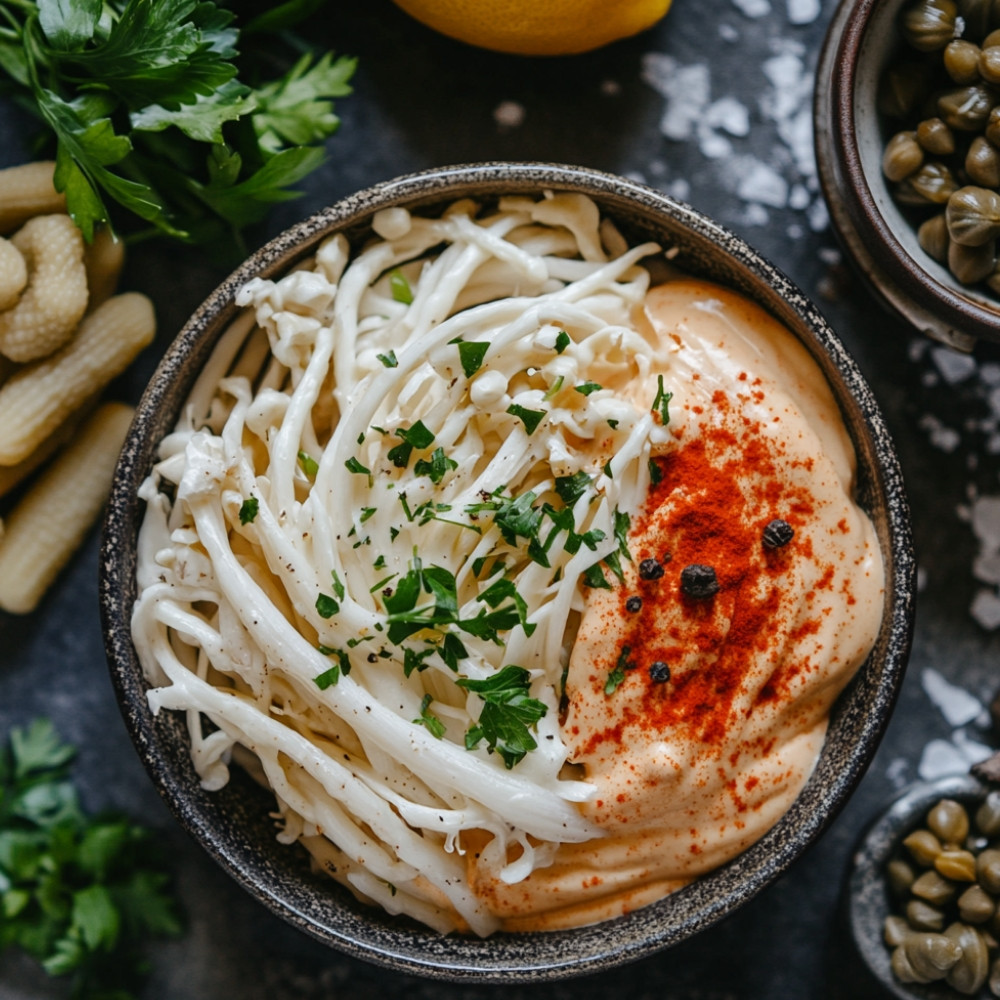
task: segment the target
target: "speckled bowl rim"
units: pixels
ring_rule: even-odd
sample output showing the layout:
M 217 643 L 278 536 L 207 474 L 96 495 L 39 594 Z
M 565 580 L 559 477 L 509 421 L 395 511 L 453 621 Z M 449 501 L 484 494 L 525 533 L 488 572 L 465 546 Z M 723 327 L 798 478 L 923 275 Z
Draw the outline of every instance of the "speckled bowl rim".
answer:
M 814 99 L 814 137 L 819 179 L 836 233 L 868 285 L 880 300 L 922 332 L 959 349 L 970 350 L 977 339 L 1000 340 L 1000 302 L 994 310 L 940 280 L 907 251 L 880 210 L 864 168 L 858 142 L 855 99 L 861 53 L 869 23 L 883 0 L 841 0 L 828 28 L 818 61 Z
M 812 303 L 783 274 L 740 239 L 689 206 L 631 180 L 581 167 L 538 163 L 481 163 L 444 167 L 387 181 L 343 200 L 297 224 L 255 253 L 208 297 L 167 350 L 141 400 L 118 465 L 103 532 L 100 567 L 100 602 L 110 673 L 126 726 L 155 785 L 184 827 L 236 881 L 277 914 L 317 939 L 356 957 L 403 972 L 456 981 L 507 983 L 561 979 L 612 968 L 667 948 L 715 924 L 776 880 L 828 826 L 862 777 L 884 732 L 902 681 L 912 637 L 915 565 L 907 499 L 893 443 L 875 398 L 853 359 Z M 439 935 L 357 903 L 337 885 L 280 870 L 284 862 L 259 860 L 264 848 L 242 829 L 254 817 L 230 816 L 194 783 L 186 749 L 161 715 L 155 721 L 147 708 L 143 681 L 129 633 L 129 618 L 135 595 L 135 536 L 142 506 L 135 495 L 152 462 L 153 446 L 174 424 L 176 409 L 168 405 L 172 386 L 204 362 L 216 333 L 233 318 L 235 292 L 252 276 L 282 272 L 332 230 L 357 227 L 379 208 L 402 204 L 414 207 L 469 196 L 487 197 L 501 193 L 539 193 L 545 189 L 588 193 L 622 224 L 669 231 L 691 270 L 709 276 L 725 274 L 727 283 L 751 295 L 793 329 L 821 365 L 841 405 L 858 454 L 860 483 L 877 526 L 887 573 L 886 613 L 875 651 L 837 703 L 830 725 L 838 740 L 829 739 L 812 778 L 784 818 L 765 837 L 734 860 L 662 901 L 593 927 L 540 934 L 498 934 L 487 940 Z
M 991 788 L 971 775 L 956 774 L 916 783 L 902 790 L 889 806 L 870 823 L 856 845 L 848 880 L 848 917 L 855 948 L 874 976 L 888 992 L 902 1000 L 953 1000 L 961 994 L 945 984 L 903 984 L 891 971 L 891 953 L 883 938 L 883 923 L 892 910 L 885 872 L 887 863 L 897 852 L 904 837 L 921 824 L 928 810 L 942 798 L 954 799 L 968 806 L 982 800 Z M 988 996 L 989 992 L 985 987 L 975 996 Z

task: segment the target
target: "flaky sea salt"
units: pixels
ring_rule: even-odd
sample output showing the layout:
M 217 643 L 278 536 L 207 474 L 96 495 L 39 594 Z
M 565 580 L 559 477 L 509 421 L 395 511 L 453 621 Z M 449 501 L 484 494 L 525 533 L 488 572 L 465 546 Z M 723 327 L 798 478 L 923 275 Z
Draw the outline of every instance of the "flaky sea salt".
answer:
M 741 199 L 776 208 L 784 208 L 788 202 L 789 188 L 788 182 L 774 167 L 755 157 L 749 155 L 738 157 L 734 166 L 734 173 L 739 177 L 736 192 Z
M 947 383 L 953 385 L 968 379 L 976 372 L 977 366 L 975 358 L 970 355 L 961 353 L 945 346 L 932 348 L 930 353 L 935 366 Z
M 811 23 L 819 16 L 821 9 L 820 0 L 787 0 L 787 12 L 790 23 L 797 25 L 803 25 Z
M 983 716 L 984 708 L 982 702 L 963 688 L 949 682 L 936 670 L 929 668 L 923 671 L 921 678 L 923 690 L 952 727 L 961 727 Z
M 771 6 L 769 0 L 732 0 L 733 6 L 746 16 L 754 19 L 766 16 L 771 12 Z

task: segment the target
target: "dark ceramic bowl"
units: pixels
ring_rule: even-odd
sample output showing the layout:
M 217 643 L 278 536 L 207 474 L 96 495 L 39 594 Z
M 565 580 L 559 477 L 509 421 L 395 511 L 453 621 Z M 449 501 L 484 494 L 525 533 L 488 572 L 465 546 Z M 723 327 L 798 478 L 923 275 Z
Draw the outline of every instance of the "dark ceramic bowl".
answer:
M 352 196 L 297 225 L 258 251 L 216 290 L 189 321 L 166 354 L 141 401 L 117 471 L 104 532 L 100 591 L 108 660 L 124 718 L 141 757 L 159 791 L 193 837 L 254 897 L 309 934 L 350 954 L 406 972 L 480 983 L 557 979 L 609 968 L 669 947 L 718 922 L 780 876 L 825 829 L 862 777 L 888 721 L 903 675 L 911 638 L 914 592 L 914 561 L 906 500 L 895 451 L 876 401 L 851 357 L 809 300 L 784 276 L 746 244 L 688 206 L 631 181 L 581 168 L 555 165 L 490 163 L 444 168 L 391 181 Z M 236 769 L 229 785 L 214 794 L 202 790 L 190 763 L 183 720 L 168 711 L 154 719 L 147 708 L 144 681 L 130 638 L 129 619 L 135 595 L 136 532 L 143 508 L 135 493 L 150 467 L 158 441 L 171 429 L 191 384 L 218 338 L 236 314 L 235 293 L 253 275 L 277 276 L 309 253 L 331 232 L 342 231 L 356 244 L 365 238 L 374 211 L 396 205 L 432 210 L 462 196 L 487 200 L 500 194 L 539 192 L 545 189 L 585 192 L 634 240 L 654 239 L 679 249 L 676 261 L 691 273 L 738 289 L 783 321 L 804 343 L 828 377 L 857 450 L 859 499 L 873 518 L 887 571 L 885 618 L 872 655 L 835 706 L 826 744 L 814 774 L 788 813 L 762 840 L 728 864 L 660 902 L 593 928 L 531 935 L 499 934 L 487 940 L 441 935 L 357 903 L 339 884 L 311 874 L 305 851 L 278 845 L 269 812 L 274 801 Z
M 878 298 L 920 331 L 961 350 L 970 350 L 977 339 L 1000 340 L 1000 299 L 960 283 L 918 245 L 915 227 L 894 202 L 881 169 L 882 152 L 891 133 L 876 111 L 876 92 L 883 71 L 902 44 L 896 25 L 900 12 L 909 0 L 842 0 L 831 22 L 817 68 L 814 112 L 816 149 L 819 176 L 833 224 L 844 247 Z
M 899 851 L 902 840 L 912 831 L 922 825 L 929 809 L 942 798 L 954 799 L 966 805 L 971 814 L 987 794 L 987 787 L 970 775 L 956 775 L 910 786 L 867 829 L 856 849 L 848 884 L 848 902 L 850 926 L 857 950 L 873 974 L 890 994 L 904 1000 L 955 1000 L 960 994 L 945 983 L 905 984 L 896 978 L 890 967 L 891 952 L 883 940 L 883 926 L 892 909 L 885 873 L 886 864 Z M 979 995 L 984 998 L 991 995 L 985 986 Z

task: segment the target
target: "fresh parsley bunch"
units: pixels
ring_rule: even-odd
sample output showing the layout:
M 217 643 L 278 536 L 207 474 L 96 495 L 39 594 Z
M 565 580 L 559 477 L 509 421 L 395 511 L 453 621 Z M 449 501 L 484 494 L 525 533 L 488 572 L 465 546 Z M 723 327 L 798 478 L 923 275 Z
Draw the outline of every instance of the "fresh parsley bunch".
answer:
M 242 32 L 234 26 L 234 15 L 211 0 L 0 0 L 0 69 L 9 79 L 8 91 L 45 123 L 55 138 L 56 186 L 67 195 L 68 211 L 89 241 L 97 224 L 114 222 L 113 213 L 123 209 L 148 223 L 146 234 L 164 234 L 188 242 L 241 248 L 240 230 L 263 219 L 271 205 L 296 196 L 290 189 L 323 161 L 323 141 L 339 127 L 331 98 L 347 95 L 355 60 L 327 53 L 318 58 L 306 51 L 283 76 L 249 85 L 239 75 L 254 71 L 241 60 L 237 45 L 256 33 L 266 34 L 272 46 L 279 30 L 313 9 L 316 2 L 292 0 L 250 22 Z
M 141 981 L 145 965 L 138 945 L 149 935 L 177 935 L 182 929 L 165 873 L 152 861 L 155 854 L 148 831 L 119 816 L 88 817 L 82 810 L 67 771 L 75 749 L 61 742 L 49 720 L 36 720 L 25 729 L 12 729 L 8 745 L 0 749 L 0 951 L 16 945 L 39 960 L 50 976 L 72 976 L 73 997 L 83 1000 L 127 1000 Z

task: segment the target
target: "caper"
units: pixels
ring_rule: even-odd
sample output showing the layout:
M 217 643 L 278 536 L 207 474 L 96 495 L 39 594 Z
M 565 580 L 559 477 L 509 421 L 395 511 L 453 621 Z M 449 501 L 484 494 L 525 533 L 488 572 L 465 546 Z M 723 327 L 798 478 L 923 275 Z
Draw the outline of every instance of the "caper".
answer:
M 976 185 L 995 188 L 1000 186 L 1000 151 L 983 136 L 977 136 L 971 143 L 965 159 L 965 169 L 971 181 Z
M 933 981 L 943 979 L 962 961 L 962 949 L 955 936 L 949 937 L 944 934 L 911 932 L 902 945 L 911 968 L 926 981 Z
M 984 134 L 988 141 L 996 145 L 1000 146 L 1000 106 L 992 108 L 984 130 Z
M 955 141 L 953 131 L 937 116 L 924 119 L 918 124 L 916 131 L 917 141 L 924 150 L 934 155 L 949 155 L 955 151 Z
M 977 82 L 980 77 L 979 65 L 981 50 L 978 45 L 963 39 L 957 39 L 950 42 L 946 47 L 943 54 L 943 63 L 946 71 L 953 82 L 963 85 L 971 84 Z
M 978 830 L 986 836 L 993 837 L 1000 833 L 1000 790 L 991 790 L 980 805 L 975 814 L 975 823 Z
M 880 79 L 876 100 L 879 112 L 891 118 L 904 118 L 911 114 L 924 100 L 929 90 L 928 78 L 925 67 L 918 62 L 906 61 L 891 65 Z
M 949 235 L 952 241 L 967 247 L 982 246 L 1000 234 L 1000 195 L 990 189 L 976 186 L 966 186 L 956 191 L 949 197 L 946 209 L 946 217 Z
M 996 957 L 991 965 L 988 977 L 988 986 L 991 993 L 995 996 L 1000 996 L 1000 957 Z
M 959 882 L 974 882 L 976 875 L 976 859 L 972 853 L 964 850 L 950 850 L 946 849 L 935 859 L 934 866 L 937 872 L 947 879 Z
M 985 48 L 1000 45 L 1000 29 L 993 30 L 982 39 L 981 44 L 981 48 Z
M 943 48 L 955 37 L 956 31 L 957 5 L 951 0 L 918 0 L 903 12 L 901 27 L 902 33 L 911 46 L 919 51 L 928 52 Z
M 903 896 L 908 893 L 916 877 L 913 867 L 904 859 L 897 857 L 889 862 L 886 869 L 889 888 L 898 896 Z
M 946 165 L 936 161 L 930 161 L 925 163 L 917 171 L 898 184 L 896 191 L 900 199 L 912 204 L 945 204 L 953 192 L 958 189 L 958 185 L 952 173 Z
M 926 818 L 927 826 L 943 844 L 960 844 L 968 834 L 970 825 L 967 811 L 962 804 L 952 799 L 940 799 L 929 811 Z
M 978 131 L 985 126 L 994 103 L 993 94 L 984 86 L 978 84 L 948 90 L 937 98 L 938 115 L 952 128 L 962 131 Z
M 926 983 L 931 981 L 913 968 L 903 946 L 898 946 L 892 951 L 890 966 L 895 977 L 902 983 Z
M 988 849 L 978 855 L 976 867 L 977 879 L 982 888 L 993 894 L 1000 893 L 1000 850 Z
M 969 995 L 977 993 L 985 982 L 989 971 L 989 961 L 988 950 L 982 937 L 975 927 L 957 921 L 945 930 L 944 936 L 951 939 L 960 949 L 960 960 L 947 972 L 946 980 L 950 986 L 962 993 Z
M 953 882 L 934 869 L 929 869 L 916 878 L 911 887 L 912 895 L 933 905 L 942 906 L 956 897 L 957 893 L 957 888 Z M 935 861 L 935 866 L 944 855 L 943 852 Z
M 901 131 L 894 135 L 887 144 L 883 153 L 882 164 L 883 173 L 890 181 L 900 181 L 920 168 L 924 159 L 924 151 L 917 141 L 916 131 Z
M 991 274 L 995 265 L 995 240 L 976 247 L 962 245 L 953 240 L 949 245 L 948 258 L 948 267 L 954 277 L 962 284 L 971 285 L 983 280 Z
M 980 76 L 986 81 L 992 83 L 1000 82 L 1000 47 L 995 45 L 981 50 L 978 67 Z
M 885 943 L 891 947 L 895 947 L 903 943 L 910 934 L 913 933 L 905 919 L 897 915 L 890 915 L 886 917 L 883 926 L 883 936 Z
M 942 931 L 945 924 L 945 916 L 942 910 L 918 899 L 911 899 L 905 907 L 906 920 L 914 930 Z
M 934 860 L 942 849 L 940 842 L 928 829 L 918 829 L 909 834 L 903 841 L 903 845 L 917 864 L 923 867 L 933 867 Z
M 973 924 L 981 924 L 989 920 L 996 913 L 996 904 L 992 897 L 977 884 L 968 887 L 959 897 L 957 903 L 959 915 L 963 921 Z
M 934 259 L 942 263 L 946 263 L 949 243 L 949 239 L 946 216 L 943 212 L 924 221 L 918 229 L 917 233 L 919 245 Z

